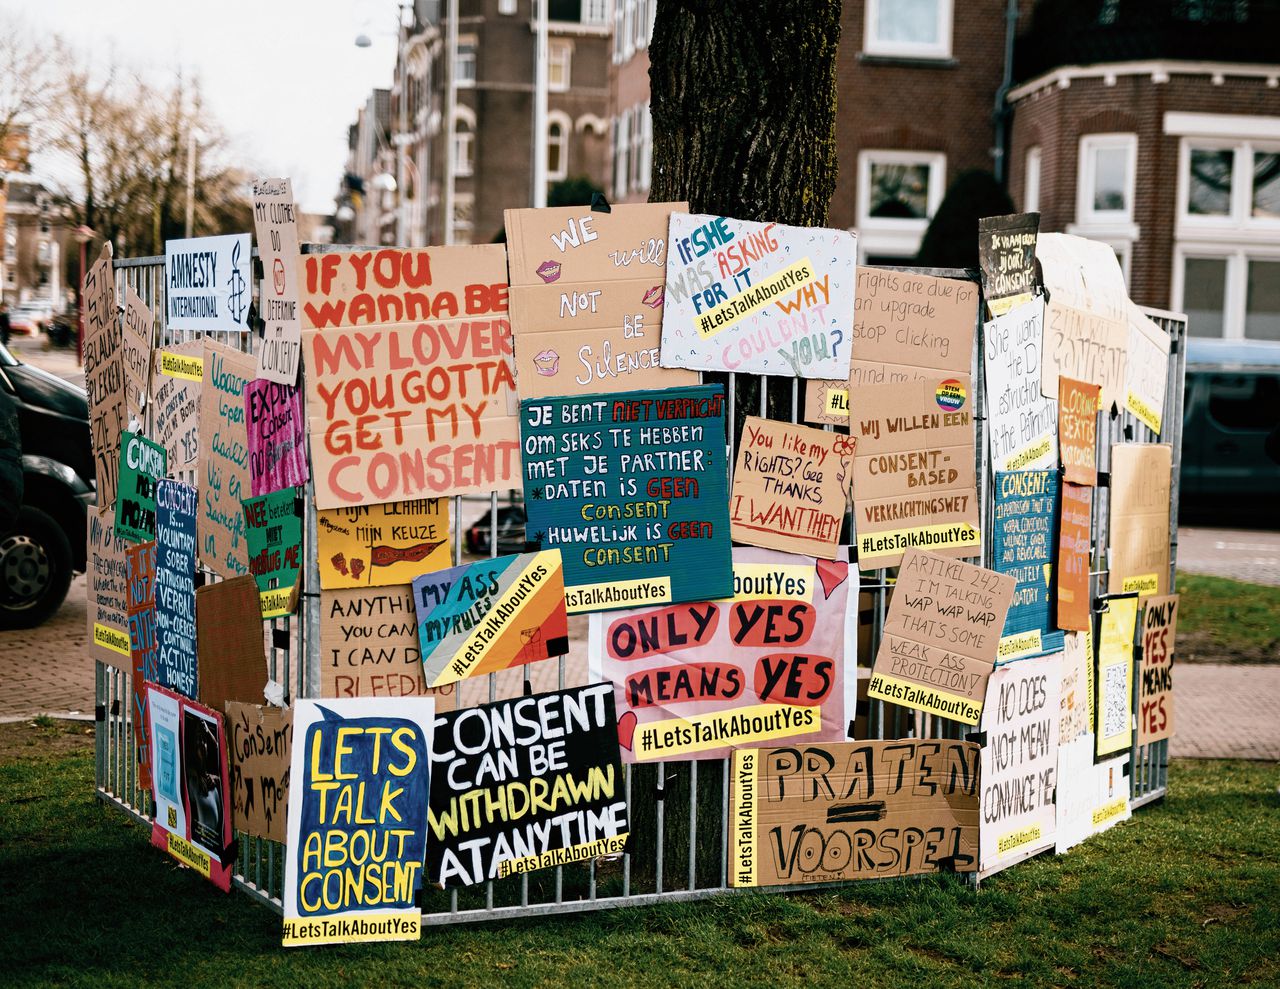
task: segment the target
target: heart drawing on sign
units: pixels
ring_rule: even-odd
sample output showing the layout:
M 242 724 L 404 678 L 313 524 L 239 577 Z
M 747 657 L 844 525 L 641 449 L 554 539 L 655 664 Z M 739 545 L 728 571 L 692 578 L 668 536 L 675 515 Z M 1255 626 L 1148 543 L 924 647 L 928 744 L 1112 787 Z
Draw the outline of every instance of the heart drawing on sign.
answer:
M 816 569 L 823 588 L 826 599 L 829 599 L 833 591 L 843 583 L 848 577 L 848 562 L 836 561 L 816 560 Z
M 617 727 L 619 742 L 628 752 L 632 750 L 633 739 L 638 720 L 637 716 L 634 711 L 627 711 L 618 719 Z

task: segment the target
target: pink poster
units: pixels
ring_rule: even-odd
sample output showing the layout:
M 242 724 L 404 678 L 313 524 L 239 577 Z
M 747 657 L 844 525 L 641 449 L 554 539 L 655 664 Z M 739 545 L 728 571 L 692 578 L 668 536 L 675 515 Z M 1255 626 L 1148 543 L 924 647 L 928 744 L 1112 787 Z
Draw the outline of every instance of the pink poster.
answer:
M 251 495 L 257 497 L 289 487 L 305 485 L 309 478 L 300 390 L 295 387 L 261 379 L 248 381 L 245 390 L 249 452 Z

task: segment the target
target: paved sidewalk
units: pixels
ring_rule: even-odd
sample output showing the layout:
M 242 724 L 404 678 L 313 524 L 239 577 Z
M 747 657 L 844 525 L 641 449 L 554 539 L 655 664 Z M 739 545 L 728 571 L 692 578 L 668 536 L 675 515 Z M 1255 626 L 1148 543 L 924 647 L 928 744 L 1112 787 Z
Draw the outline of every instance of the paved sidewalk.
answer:
M 61 717 L 92 718 L 94 710 L 94 664 L 87 651 L 86 579 L 81 575 L 73 581 L 66 601 L 54 617 L 37 629 L 0 633 L 0 722 L 26 719 L 42 713 Z
M 1280 701 L 1280 666 L 1193 664 L 1179 664 L 1174 660 L 1174 734 L 1169 750 L 1173 757 L 1209 758 L 1248 758 L 1280 761 L 1280 718 L 1276 715 Z

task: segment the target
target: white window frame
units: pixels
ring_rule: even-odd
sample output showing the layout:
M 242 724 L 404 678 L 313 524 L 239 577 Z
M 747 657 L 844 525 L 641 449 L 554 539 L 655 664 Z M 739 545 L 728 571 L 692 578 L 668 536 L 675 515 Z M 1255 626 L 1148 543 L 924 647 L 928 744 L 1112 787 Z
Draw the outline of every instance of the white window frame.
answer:
M 614 120 L 615 130 L 614 159 L 614 197 L 619 198 L 626 196 L 629 192 L 628 184 L 629 168 L 628 160 L 630 145 L 630 109 L 626 109 Z
M 458 38 L 454 61 L 455 79 L 456 88 L 473 88 L 476 84 L 478 69 L 478 39 L 473 35 L 465 35 Z M 464 46 L 470 46 L 470 56 L 466 60 L 462 57 L 461 53 Z M 461 70 L 464 63 L 470 63 L 470 75 L 464 76 Z
M 628 60 L 634 56 L 636 50 L 635 45 L 635 25 L 637 17 L 636 0 L 615 0 L 615 2 L 623 6 L 623 60 Z
M 456 109 L 451 135 L 454 145 L 453 163 L 455 177 L 468 177 L 474 175 L 476 115 L 469 107 L 459 105 Z M 458 123 L 465 123 L 468 128 L 465 132 L 458 129 Z
M 501 15 L 512 15 L 517 14 L 518 0 L 498 0 L 498 13 Z
M 1038 212 L 1040 207 L 1040 200 L 1042 165 L 1042 149 L 1040 145 L 1035 145 L 1028 149 L 1025 156 L 1024 169 L 1023 212 Z
M 650 104 L 646 103 L 641 105 L 642 121 L 642 150 L 640 162 L 640 189 L 647 192 L 651 186 L 652 162 L 652 122 Z
M 561 135 L 559 143 L 560 151 L 558 168 L 553 171 L 548 160 L 547 176 L 549 181 L 558 181 L 567 178 L 569 169 L 568 162 L 573 129 L 570 117 L 562 111 L 552 111 L 548 113 L 547 132 L 547 146 L 549 159 L 553 141 L 551 130 L 553 126 L 559 126 Z
M 1137 229 L 1133 221 L 1135 203 L 1138 144 L 1137 135 L 1133 133 L 1094 133 L 1080 136 L 1078 158 L 1076 225 L 1081 228 L 1112 231 L 1112 236 L 1133 240 L 1137 238 Z M 1096 210 L 1093 205 L 1096 182 L 1094 152 L 1116 148 L 1126 151 L 1128 160 L 1124 185 L 1125 208 L 1120 210 Z
M 868 255 L 886 255 L 912 257 L 917 253 L 925 232 L 944 195 L 946 179 L 946 154 L 941 152 L 922 152 L 870 149 L 858 154 L 857 187 L 858 248 L 860 261 Z M 872 166 L 880 164 L 926 165 L 929 169 L 929 184 L 926 202 L 926 217 L 921 219 L 870 217 L 871 184 L 870 179 Z
M 1280 243 L 1238 244 L 1227 244 L 1217 240 L 1179 242 L 1175 245 L 1171 280 L 1174 311 L 1184 311 L 1185 289 L 1185 263 L 1187 259 L 1210 259 L 1226 261 L 1224 300 L 1223 339 L 1245 340 L 1245 328 L 1249 261 L 1280 261 Z
M 1280 218 L 1252 217 L 1253 186 L 1253 158 L 1255 153 L 1280 153 L 1280 141 L 1268 140 L 1184 137 L 1179 144 L 1176 226 L 1180 236 L 1233 240 L 1259 238 L 1265 240 L 1280 239 Z M 1193 215 L 1188 212 L 1190 197 L 1190 158 L 1193 150 L 1230 151 L 1233 155 L 1232 186 L 1228 214 L 1224 216 Z
M 865 54 L 879 56 L 942 60 L 951 58 L 953 29 L 953 0 L 937 0 L 938 42 L 931 44 L 879 40 L 878 35 L 880 3 L 891 3 L 895 0 L 867 0 L 865 7 L 863 50 Z
M 564 92 L 570 89 L 573 46 L 572 41 L 561 39 L 555 39 L 548 42 L 548 89 L 552 92 Z M 555 73 L 558 68 L 561 72 L 561 78 L 557 81 Z

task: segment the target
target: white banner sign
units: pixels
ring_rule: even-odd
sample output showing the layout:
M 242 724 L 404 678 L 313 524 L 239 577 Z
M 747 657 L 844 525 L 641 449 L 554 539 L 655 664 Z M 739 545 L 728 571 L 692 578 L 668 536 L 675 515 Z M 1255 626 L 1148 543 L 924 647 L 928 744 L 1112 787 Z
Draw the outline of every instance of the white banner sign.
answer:
M 985 394 L 993 471 L 1003 472 L 1055 468 L 1058 462 L 1057 423 L 1057 401 L 1042 395 L 1040 389 L 1045 304 L 1043 297 L 1038 297 L 986 323 L 984 329 L 984 353 L 987 389 Z
M 249 329 L 248 316 L 252 295 L 250 234 L 231 235 L 166 241 L 165 272 L 167 295 L 167 324 L 170 329 L 201 331 L 245 332 Z

